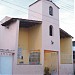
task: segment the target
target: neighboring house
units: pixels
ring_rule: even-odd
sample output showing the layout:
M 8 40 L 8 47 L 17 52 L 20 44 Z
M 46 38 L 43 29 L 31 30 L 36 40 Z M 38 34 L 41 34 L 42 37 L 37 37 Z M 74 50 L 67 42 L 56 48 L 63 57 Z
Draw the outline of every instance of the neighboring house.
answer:
M 74 74 L 75 75 L 75 41 L 72 41 L 72 45 L 73 53 L 73 62 Z
M 1 64 L 0 70 L 0 74 L 17 75 L 44 75 L 45 72 L 43 71 L 47 68 L 49 68 L 49 73 L 52 75 L 73 75 L 73 63 L 72 46 L 72 36 L 70 35 L 66 32 L 60 28 L 59 27 L 59 7 L 52 2 L 53 1 L 45 0 L 37 0 L 37 1 L 30 5 L 29 8 L 29 15 L 28 13 L 29 18 L 27 19 L 15 18 L 5 17 L 2 21 L 1 19 L 1 23 L 0 30 L 1 28 L 0 39 L 0 66 Z
M 72 42 L 73 46 L 72 44 L 73 50 L 73 62 L 75 65 L 75 41 Z

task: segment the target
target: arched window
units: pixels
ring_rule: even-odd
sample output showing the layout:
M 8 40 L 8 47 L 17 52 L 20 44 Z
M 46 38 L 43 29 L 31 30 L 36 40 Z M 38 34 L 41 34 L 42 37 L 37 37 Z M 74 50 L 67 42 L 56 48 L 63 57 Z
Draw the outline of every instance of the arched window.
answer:
M 49 27 L 49 35 L 52 36 L 53 36 L 53 26 L 51 24 Z
M 52 17 L 53 15 L 53 9 L 51 5 L 49 8 L 49 13 Z

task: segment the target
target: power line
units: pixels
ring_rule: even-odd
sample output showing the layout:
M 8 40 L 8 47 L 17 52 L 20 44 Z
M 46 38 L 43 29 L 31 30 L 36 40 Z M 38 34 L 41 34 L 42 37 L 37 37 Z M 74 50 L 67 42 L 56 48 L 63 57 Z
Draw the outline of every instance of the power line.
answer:
M 17 6 L 24 9 L 28 10 L 28 8 L 27 8 L 14 4 L 7 1 L 1 0 L 3 1 L 10 4 Z M 66 10 L 71 12 L 72 13 L 74 12 L 72 10 L 70 11 L 71 8 L 69 6 L 69 10 L 68 8 L 66 9 L 64 8 L 66 7 L 61 6 L 64 7 L 62 8 Z M 29 9 L 31 11 L 38 14 L 42 15 L 41 13 L 34 11 Z M 52 17 L 50 18 L 58 21 L 60 21 L 58 19 Z M 49 18 L 51 17 L 43 14 L 44 17 L 45 16 Z M 62 3 L 62 2 L 61 1 L 61 3 Z
M 40 15 L 42 15 L 41 13 L 31 10 L 21 6 L 15 4 L 2 0 L 4 2 L 17 6 L 21 8 L 29 10 Z M 48 17 L 55 20 L 60 21 L 58 19 L 51 17 L 48 16 L 43 14 L 44 15 L 42 16 Z
M 66 4 L 64 1 L 60 0 L 58 2 L 54 2 L 58 5 L 62 5 L 60 4 L 65 5 L 67 5 L 69 8 L 69 6 L 73 6 L 74 5 L 74 1 L 73 1 L 69 3 L 69 2 L 70 1 L 66 0 Z M 67 1 L 68 1 L 68 2 L 67 3 Z
M 67 2 L 66 4 L 65 2 L 61 0 L 59 1 L 57 2 L 59 3 L 55 2 L 60 8 L 60 10 L 66 10 L 67 10 L 73 13 L 74 11 L 73 7 L 74 9 L 74 4 L 72 2 L 72 4 Z M 62 8 L 63 9 L 61 9 L 61 8 Z
M 60 7 L 63 7 L 63 9 L 68 8 L 66 9 L 71 8 L 69 4 L 65 4 L 68 6 L 64 7 L 65 6 L 64 3 L 63 4 L 62 2 L 58 4 L 62 6 Z M 26 8 L 21 6 L 11 3 L 11 4 L 15 5 L 16 6 L 20 7 L 24 9 L 25 9 L 29 10 Z M 29 9 L 30 11 L 40 14 L 39 12 L 35 12 L 35 11 Z M 10 4 L 10 2 L 4 1 L 4 0 L 2 1 L 6 2 Z
M 29 14 L 25 12 L 17 9 L 11 7 L 6 5 L 2 4 L 3 5 L 16 10 L 21 12 L 25 14 Z M 46 18 L 46 22 L 50 23 L 51 22 L 53 24 L 57 24 L 55 23 L 50 21 L 49 22 Z M 42 19 L 33 15 L 32 16 L 37 18 L 40 19 Z M 2 23 L 1 20 L 0 22 Z M 0 4 L 1 4 L 1 3 L 0 2 Z
M 28 11 L 28 9 L 18 5 L 8 2 L 3 0 L 3 2 L 5 2 L 16 6 L 20 7 L 24 9 L 27 9 Z M 29 10 L 31 11 L 38 14 L 42 15 L 42 14 L 34 11 L 33 10 Z M 17 9 L 14 10 L 17 10 L 26 14 L 27 14 L 27 13 Z M 58 21 L 60 21 L 56 19 L 51 17 L 51 19 L 53 19 Z M 49 16 L 45 15 L 42 16 L 45 16 L 47 17 L 50 18 Z M 11 8 L 11 7 L 10 6 L 10 8 Z M 34 17 L 35 17 L 35 16 L 34 15 Z M 50 21 L 49 20 L 49 22 L 50 22 Z

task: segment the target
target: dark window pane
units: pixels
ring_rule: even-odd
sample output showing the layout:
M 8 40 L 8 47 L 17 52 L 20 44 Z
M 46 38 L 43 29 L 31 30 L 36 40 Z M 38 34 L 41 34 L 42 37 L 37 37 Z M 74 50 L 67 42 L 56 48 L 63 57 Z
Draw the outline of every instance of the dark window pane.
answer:
M 49 27 L 49 35 L 52 36 L 53 36 L 53 26 L 51 24 Z
M 49 13 L 52 17 L 53 15 L 53 9 L 50 5 L 49 9 Z

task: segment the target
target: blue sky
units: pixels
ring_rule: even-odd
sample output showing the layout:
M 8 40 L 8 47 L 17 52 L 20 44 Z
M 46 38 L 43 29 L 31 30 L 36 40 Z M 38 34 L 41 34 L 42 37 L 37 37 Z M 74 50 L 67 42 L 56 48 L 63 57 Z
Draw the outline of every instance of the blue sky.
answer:
M 28 14 L 28 6 L 32 3 L 36 1 L 37 0 L 0 0 L 0 20 L 4 18 L 5 16 L 16 17 L 23 18 L 27 18 Z M 60 21 L 59 24 L 60 22 L 60 27 L 66 31 L 74 37 L 75 37 L 75 31 L 74 16 L 74 0 L 52 0 L 53 2 L 57 4 L 60 8 L 60 14 L 59 12 L 60 17 Z M 25 8 L 23 8 L 13 5 L 14 4 L 18 5 L 23 7 Z M 13 4 L 9 4 L 12 3 L 13 3 Z

